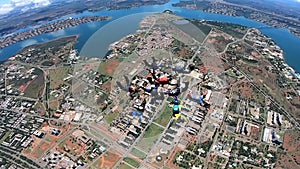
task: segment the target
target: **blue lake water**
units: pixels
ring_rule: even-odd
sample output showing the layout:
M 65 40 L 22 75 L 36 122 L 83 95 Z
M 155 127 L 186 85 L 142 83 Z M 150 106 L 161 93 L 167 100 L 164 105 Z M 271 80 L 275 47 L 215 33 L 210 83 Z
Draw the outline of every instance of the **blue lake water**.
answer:
M 150 13 L 159 13 L 168 9 L 173 11 L 178 15 L 186 18 L 210 20 L 240 24 L 246 26 L 259 28 L 264 34 L 271 38 L 282 48 L 285 53 L 285 58 L 287 63 L 298 72 L 300 72 L 300 58 L 299 54 L 300 43 L 300 39 L 292 34 L 286 29 L 281 29 L 269 27 L 270 28 L 260 28 L 268 25 L 241 17 L 235 17 L 223 15 L 207 13 L 205 12 L 176 7 L 171 6 L 179 0 L 177 0 L 171 0 L 169 3 L 162 5 L 147 6 L 129 9 L 115 10 L 104 10 L 96 12 L 89 12 L 87 11 L 80 14 L 70 15 L 73 17 L 78 17 L 94 15 L 104 16 L 104 15 L 113 17 L 108 21 L 95 22 L 83 24 L 75 27 L 69 28 L 55 32 L 40 35 L 32 38 L 9 46 L 1 50 L 0 51 L 0 62 L 14 55 L 24 47 L 34 44 L 44 42 L 65 36 L 75 35 L 79 35 L 78 42 L 75 46 L 80 52 L 82 48 L 82 53 L 88 53 L 94 56 L 103 56 L 109 44 L 127 35 L 135 32 L 138 27 L 139 21 L 145 16 Z M 119 19 L 125 16 L 129 18 L 126 19 Z M 70 16 L 65 16 L 59 19 L 70 17 Z M 96 36 L 91 36 L 95 33 Z

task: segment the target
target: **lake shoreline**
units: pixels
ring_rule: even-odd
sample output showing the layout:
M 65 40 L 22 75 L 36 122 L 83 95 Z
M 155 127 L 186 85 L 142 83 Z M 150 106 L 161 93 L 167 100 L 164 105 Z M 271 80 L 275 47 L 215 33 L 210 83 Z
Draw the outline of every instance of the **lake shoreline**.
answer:
M 134 14 L 143 13 L 160 13 L 168 9 L 174 11 L 175 14 L 189 19 L 206 20 L 210 20 L 230 23 L 237 24 L 250 27 L 257 28 L 261 27 L 260 31 L 266 35 L 274 40 L 277 45 L 284 51 L 284 57 L 287 64 L 291 67 L 297 72 L 300 72 L 300 59 L 298 56 L 298 50 L 297 46 L 300 46 L 300 39 L 293 35 L 292 33 L 285 29 L 280 29 L 271 27 L 266 29 L 265 24 L 252 20 L 242 17 L 235 17 L 223 15 L 215 14 L 175 7 L 171 5 L 179 0 L 171 0 L 169 3 L 162 5 L 145 6 L 136 8 L 117 10 L 104 10 L 96 12 L 92 12 L 86 11 L 80 14 L 73 15 L 72 17 L 91 16 L 95 15 L 110 16 L 113 18 L 108 21 L 93 22 L 79 25 L 75 27 L 64 29 L 59 31 L 40 35 L 18 43 L 9 46 L 0 50 L 0 60 L 5 60 L 10 57 L 15 55 L 19 51 L 23 48 L 30 45 L 44 42 L 52 40 L 61 37 L 73 35 L 79 35 L 78 42 L 75 46 L 78 51 L 82 49 L 84 45 L 93 34 L 106 25 L 122 17 Z M 109 39 L 102 38 L 97 42 L 104 41 L 108 48 Z M 114 35 L 118 38 L 124 37 L 121 30 L 120 36 Z M 119 25 L 119 27 L 126 27 L 126 25 Z M 131 30 L 132 33 L 137 30 Z

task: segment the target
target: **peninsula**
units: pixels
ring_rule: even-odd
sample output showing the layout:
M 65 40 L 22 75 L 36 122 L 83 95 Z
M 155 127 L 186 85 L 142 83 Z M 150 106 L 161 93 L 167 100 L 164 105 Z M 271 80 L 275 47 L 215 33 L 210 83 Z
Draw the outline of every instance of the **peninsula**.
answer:
M 41 34 L 53 32 L 64 29 L 77 26 L 78 25 L 85 23 L 98 21 L 102 21 L 111 19 L 111 17 L 105 16 L 84 16 L 86 17 L 74 18 L 70 18 L 53 22 L 47 24 L 30 30 L 18 33 L 12 34 L 0 39 L 0 49 L 4 48 L 8 46 L 19 42 L 33 37 Z
M 277 3 L 273 4 L 268 1 L 252 0 L 247 1 L 231 0 L 222 0 L 218 1 L 206 0 L 197 0 L 193 1 L 181 1 L 173 6 L 180 7 L 185 7 L 190 9 L 199 10 L 206 12 L 225 15 L 234 16 L 241 16 L 260 22 L 264 23 L 273 27 L 280 28 L 286 28 L 290 30 L 296 36 L 300 37 L 300 20 L 299 15 L 300 7 L 295 5 L 296 6 L 286 6 L 282 7 L 281 5 Z M 284 8 L 288 8 L 291 10 L 281 10 Z

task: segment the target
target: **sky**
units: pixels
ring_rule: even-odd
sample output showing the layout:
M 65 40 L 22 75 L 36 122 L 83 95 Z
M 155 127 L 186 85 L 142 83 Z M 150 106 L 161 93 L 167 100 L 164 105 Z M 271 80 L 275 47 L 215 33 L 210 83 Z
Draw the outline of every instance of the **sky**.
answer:
M 23 7 L 22 10 L 23 11 L 29 10 L 35 8 L 43 7 L 47 6 L 51 4 L 51 1 L 49 0 L 0 0 L 0 15 L 6 14 L 14 10 L 15 8 L 19 7 Z M 29 5 L 31 6 L 28 6 Z

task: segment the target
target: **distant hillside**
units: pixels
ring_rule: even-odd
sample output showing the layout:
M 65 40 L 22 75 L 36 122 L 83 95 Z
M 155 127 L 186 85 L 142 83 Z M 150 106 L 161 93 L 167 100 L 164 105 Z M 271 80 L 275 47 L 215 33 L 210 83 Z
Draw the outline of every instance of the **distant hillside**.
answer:
M 296 18 L 299 20 L 300 20 L 300 2 L 298 2 L 295 0 L 248 0 L 244 1 L 238 0 L 223 0 L 230 3 L 242 5 L 251 7 L 256 9 L 265 11 L 266 12 L 275 13 L 282 16 Z
M 4 15 L 0 15 L 0 36 L 12 33 L 22 28 L 25 28 L 31 26 L 38 25 L 46 21 L 50 21 L 64 16 L 77 13 L 81 13 L 88 10 L 91 11 L 97 11 L 105 9 L 114 9 L 129 8 L 146 5 L 163 4 L 168 2 L 168 0 L 154 0 L 150 1 L 130 0 L 125 0 L 121 1 L 117 0 L 103 0 L 99 1 L 83 0 L 68 0 L 64 1 L 58 0 L 52 0 L 50 5 L 45 7 L 35 8 L 29 10 L 23 11 L 22 8 L 16 8 L 11 12 Z

